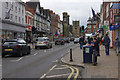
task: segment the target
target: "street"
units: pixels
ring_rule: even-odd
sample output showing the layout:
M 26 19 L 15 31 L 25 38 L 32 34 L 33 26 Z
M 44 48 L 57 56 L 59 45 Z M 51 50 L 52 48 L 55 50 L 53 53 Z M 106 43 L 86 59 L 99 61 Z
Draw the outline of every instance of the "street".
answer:
M 65 55 L 65 54 L 69 52 L 69 50 L 71 47 L 74 48 L 78 46 L 78 44 L 69 43 L 71 44 L 59 45 L 55 46 L 54 44 L 53 48 L 49 49 L 39 49 L 35 50 L 35 49 L 32 50 L 30 55 L 28 55 L 21 57 L 13 57 L 9 56 L 5 58 L 3 58 L 2 63 L 2 77 L 5 78 L 40 78 L 46 73 L 54 66 L 56 65 L 56 67 L 62 67 L 64 66 L 65 68 L 65 65 L 62 64 L 61 66 L 59 63 L 57 63 L 61 57 Z M 68 74 L 69 70 L 68 68 L 65 73 L 63 74 Z M 54 74 L 58 74 L 58 72 L 54 72 Z M 66 78 L 68 77 L 67 75 Z

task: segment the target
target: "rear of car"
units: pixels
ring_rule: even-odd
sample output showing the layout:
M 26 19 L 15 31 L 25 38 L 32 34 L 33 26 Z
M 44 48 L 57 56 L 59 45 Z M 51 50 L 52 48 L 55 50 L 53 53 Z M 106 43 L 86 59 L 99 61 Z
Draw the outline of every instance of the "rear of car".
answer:
M 79 38 L 75 38 L 74 40 L 74 44 L 80 43 L 79 42 Z
M 40 47 L 52 48 L 52 44 L 49 39 L 50 38 L 44 37 L 40 37 L 36 39 L 35 49 L 37 49 L 38 47 L 42 48 Z
M 5 57 L 5 55 L 15 55 L 22 56 L 24 54 L 30 54 L 30 46 L 28 46 L 25 42 L 24 44 L 19 42 L 18 40 L 7 40 L 9 41 L 4 41 L 3 45 L 2 46 L 2 57 Z
M 56 39 L 55 41 L 55 45 L 64 45 L 64 40 L 62 39 Z
M 68 38 L 64 38 L 65 43 L 70 43 L 70 39 Z

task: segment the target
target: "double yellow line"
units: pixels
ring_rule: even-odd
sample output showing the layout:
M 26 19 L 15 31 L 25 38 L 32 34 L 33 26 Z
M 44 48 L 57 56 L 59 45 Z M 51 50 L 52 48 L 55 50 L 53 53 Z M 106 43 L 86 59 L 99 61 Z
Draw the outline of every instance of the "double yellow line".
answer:
M 77 67 L 73 67 L 66 65 L 61 65 L 67 67 L 70 69 L 71 69 L 72 72 L 70 74 L 67 79 L 67 80 L 71 80 L 70 79 L 74 73 L 76 69 L 76 75 L 75 75 L 73 80 L 76 80 L 79 74 L 79 69 L 75 68 Z M 74 69 L 75 69 L 75 70 L 74 71 Z

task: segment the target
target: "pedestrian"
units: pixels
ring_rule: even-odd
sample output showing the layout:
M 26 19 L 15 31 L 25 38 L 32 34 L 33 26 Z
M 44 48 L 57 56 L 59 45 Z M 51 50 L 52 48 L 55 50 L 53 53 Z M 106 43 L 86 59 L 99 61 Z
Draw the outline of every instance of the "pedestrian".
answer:
M 103 41 L 105 48 L 106 55 L 109 55 L 109 51 L 110 39 L 108 36 L 108 35 L 107 33 L 105 37 L 104 37 Z
M 81 36 L 79 40 L 80 48 L 81 49 L 82 49 L 84 41 L 83 36 Z
M 100 56 L 100 39 L 98 35 L 97 37 L 97 41 L 99 46 L 98 49 L 98 56 Z
M 93 65 L 95 66 L 97 63 L 97 59 L 99 47 L 98 42 L 96 38 L 95 39 L 94 37 L 93 42 L 91 45 L 93 48 Z
M 116 38 L 115 42 L 116 54 L 118 57 L 119 49 L 119 38 Z
M 91 44 L 91 40 L 89 35 L 87 39 L 88 40 L 88 44 Z

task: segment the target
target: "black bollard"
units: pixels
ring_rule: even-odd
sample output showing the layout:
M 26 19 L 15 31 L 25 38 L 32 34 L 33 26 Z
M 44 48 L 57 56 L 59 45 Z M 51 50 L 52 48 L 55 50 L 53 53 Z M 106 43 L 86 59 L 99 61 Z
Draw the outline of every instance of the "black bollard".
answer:
M 72 48 L 70 48 L 70 62 L 72 62 L 73 61 L 72 56 Z

